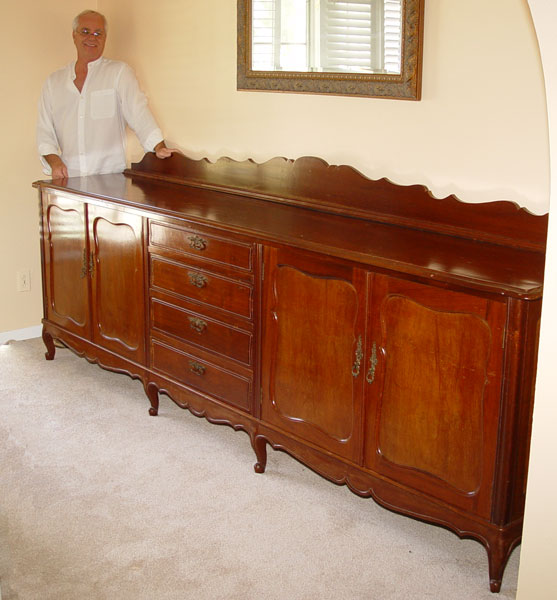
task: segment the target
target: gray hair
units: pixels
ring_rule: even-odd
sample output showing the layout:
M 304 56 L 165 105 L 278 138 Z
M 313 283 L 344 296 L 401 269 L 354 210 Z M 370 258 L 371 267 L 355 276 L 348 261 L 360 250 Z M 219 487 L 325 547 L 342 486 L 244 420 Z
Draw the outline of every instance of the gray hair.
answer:
M 83 11 L 76 16 L 72 22 L 72 26 L 73 32 L 77 32 L 79 25 L 79 21 L 81 17 L 88 15 L 95 15 L 100 16 L 103 20 L 105 33 L 107 33 L 108 25 L 106 17 L 97 11 L 88 9 Z

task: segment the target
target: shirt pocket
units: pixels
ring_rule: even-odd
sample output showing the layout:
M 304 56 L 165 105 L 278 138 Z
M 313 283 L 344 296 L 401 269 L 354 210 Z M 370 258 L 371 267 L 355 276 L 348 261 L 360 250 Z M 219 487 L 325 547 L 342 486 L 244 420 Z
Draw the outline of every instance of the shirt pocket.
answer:
M 111 118 L 115 115 L 116 107 L 116 101 L 115 90 L 111 89 L 101 90 L 92 92 L 90 97 L 91 101 L 90 108 L 92 119 L 104 119 Z

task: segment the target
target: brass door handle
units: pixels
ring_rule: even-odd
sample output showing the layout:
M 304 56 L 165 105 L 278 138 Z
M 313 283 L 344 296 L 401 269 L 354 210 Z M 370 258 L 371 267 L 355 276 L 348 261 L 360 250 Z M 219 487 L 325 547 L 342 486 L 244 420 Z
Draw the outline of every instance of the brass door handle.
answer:
M 360 370 L 361 361 L 363 357 L 362 344 L 362 339 L 361 334 L 358 338 L 356 350 L 355 355 L 355 360 L 352 367 L 352 375 L 355 377 L 359 376 Z
M 377 360 L 377 354 L 376 343 L 374 342 L 372 346 L 370 360 L 370 366 L 368 371 L 366 375 L 366 381 L 370 384 L 374 383 Z
M 80 274 L 80 278 L 85 278 L 89 273 L 93 277 L 95 264 L 94 263 L 94 253 L 92 252 L 89 257 L 89 263 L 87 263 L 87 251 L 84 247 L 82 258 L 82 265 Z
M 80 274 L 80 278 L 84 278 L 86 277 L 88 272 L 87 259 L 87 253 L 85 247 L 83 250 L 82 261 L 82 265 Z

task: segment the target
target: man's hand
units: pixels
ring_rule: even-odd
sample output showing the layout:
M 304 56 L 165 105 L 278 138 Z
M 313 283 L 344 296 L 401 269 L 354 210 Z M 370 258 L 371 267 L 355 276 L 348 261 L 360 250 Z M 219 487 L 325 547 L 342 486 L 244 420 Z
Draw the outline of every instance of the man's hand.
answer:
M 167 148 L 163 140 L 156 145 L 154 149 L 156 156 L 160 159 L 164 159 L 169 157 L 175 152 L 180 152 L 176 149 Z
M 52 172 L 52 179 L 63 179 L 68 178 L 68 174 L 67 167 L 58 155 L 54 154 L 44 155 L 44 158 L 47 162 L 51 168 Z

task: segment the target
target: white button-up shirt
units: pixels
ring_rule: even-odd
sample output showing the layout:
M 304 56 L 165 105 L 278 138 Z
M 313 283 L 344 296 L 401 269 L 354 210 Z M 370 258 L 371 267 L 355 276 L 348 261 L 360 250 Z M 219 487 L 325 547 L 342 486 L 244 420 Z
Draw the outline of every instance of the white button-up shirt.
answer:
M 69 176 L 122 172 L 126 166 L 126 123 L 135 132 L 145 151 L 152 151 L 157 143 L 163 140 L 162 133 L 148 107 L 146 97 L 141 91 L 132 69 L 127 64 L 102 57 L 88 64 L 88 72 L 81 94 L 75 86 L 75 61 L 50 75 L 44 85 L 40 99 L 37 131 L 38 155 L 58 154 L 67 167 Z M 52 171 L 45 160 L 41 158 L 46 175 Z

